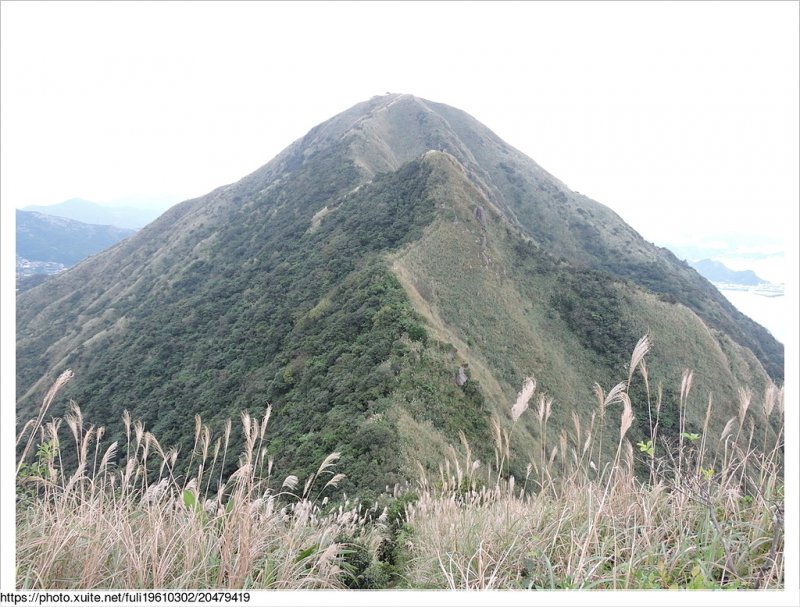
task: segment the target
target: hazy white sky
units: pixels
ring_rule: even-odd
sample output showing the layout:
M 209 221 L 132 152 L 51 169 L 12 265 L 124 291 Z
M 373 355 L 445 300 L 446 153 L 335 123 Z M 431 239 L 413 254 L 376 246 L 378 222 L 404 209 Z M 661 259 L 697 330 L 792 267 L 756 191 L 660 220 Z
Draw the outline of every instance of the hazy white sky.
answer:
M 314 125 L 375 94 L 406 92 L 464 109 L 571 187 L 615 209 L 649 240 L 692 242 L 730 231 L 775 232 L 796 224 L 798 195 L 798 4 L 794 2 L 494 3 L 137 3 L 3 2 L 2 11 L 2 206 L 55 203 L 75 196 L 103 202 L 133 195 L 189 198 L 238 179 L 262 165 Z

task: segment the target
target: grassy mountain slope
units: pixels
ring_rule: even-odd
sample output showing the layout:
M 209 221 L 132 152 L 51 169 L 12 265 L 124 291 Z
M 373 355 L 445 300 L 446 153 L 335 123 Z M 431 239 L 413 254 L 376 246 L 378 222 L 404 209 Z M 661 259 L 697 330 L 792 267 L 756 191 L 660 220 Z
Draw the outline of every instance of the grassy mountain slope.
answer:
M 348 139 L 357 165 L 368 175 L 391 170 L 431 149 L 448 152 L 463 165 L 469 178 L 507 219 L 549 252 L 578 265 L 609 272 L 690 307 L 709 325 L 728 334 L 738 343 L 753 351 L 775 381 L 783 381 L 783 347 L 762 327 L 741 313 L 709 282 L 667 250 L 647 242 L 608 207 L 571 190 L 529 158 L 500 139 L 489 129 L 461 110 L 408 95 L 392 95 L 377 98 L 350 109 L 358 118 L 346 113 L 320 127 L 318 135 Z
M 578 197 L 464 113 L 408 96 L 387 96 L 364 102 L 316 127 L 265 166 L 239 182 L 174 207 L 131 238 L 18 297 L 18 414 L 22 422 L 32 415 L 52 377 L 69 367 L 77 374 L 64 393 L 81 404 L 87 419 L 108 425 L 110 434 L 122 438 L 122 428 L 113 424 L 126 408 L 165 444 L 192 450 L 196 415 L 218 427 L 244 409 L 256 414 L 273 403 L 269 448 L 278 470 L 306 475 L 332 450 L 343 452 L 341 469 L 352 480 L 346 489 L 375 490 L 408 476 L 414 459 L 434 464 L 462 431 L 481 459 L 491 457 L 491 414 L 504 419 L 523 378 L 532 374 L 555 400 L 552 424 L 556 432 L 569 426 L 573 412 L 586 418 L 595 406 L 593 380 L 607 388 L 627 377 L 626 362 L 638 338 L 647 331 L 654 335 L 653 380 L 674 388 L 684 367 L 697 369 L 696 398 L 713 389 L 720 404 L 714 412 L 723 421 L 736 413 L 735 386 L 742 382 L 759 391 L 768 380 L 764 367 L 782 365 L 782 354 L 717 305 L 699 277 L 693 278 L 601 205 Z M 513 434 L 515 473 L 524 473 L 526 453 L 539 441 L 539 428 L 531 423 Z M 650 267 L 659 279 L 651 285 L 633 269 Z M 703 406 L 689 421 L 702 425 Z M 756 340 L 761 348 L 747 348 L 745 338 Z M 675 406 L 674 389 L 663 406 Z M 460 369 L 469 380 L 456 382 Z
M 703 426 L 708 394 L 713 392 L 718 407 L 712 409 L 711 427 L 717 434 L 734 413 L 730 403 L 738 403 L 737 386 L 747 385 L 760 393 L 770 380 L 753 354 L 719 331 L 710 328 L 691 310 L 680 303 L 670 303 L 632 283 L 595 270 L 581 269 L 552 257 L 502 219 L 502 214 L 466 179 L 464 167 L 447 154 L 436 155 L 440 165 L 448 165 L 452 177 L 441 186 L 447 190 L 439 198 L 448 202 L 424 236 L 393 256 L 395 271 L 436 338 L 454 344 L 487 395 L 489 401 L 501 405 L 496 413 L 505 419 L 523 378 L 534 371 L 539 389 L 555 397 L 553 412 L 554 428 L 571 428 L 573 412 L 587 421 L 596 407 L 591 378 L 602 383 L 606 389 L 627 378 L 630 354 L 640 337 L 648 332 L 656 343 L 651 354 L 651 381 L 666 387 L 662 419 L 662 433 L 677 436 L 678 388 L 684 368 L 695 370 L 694 393 L 687 414 L 687 431 L 699 432 Z M 533 449 L 540 439 L 533 417 L 528 428 L 516 436 L 520 448 Z M 646 399 L 638 401 L 637 418 L 643 425 L 637 439 L 648 437 Z M 763 424 L 763 416 L 756 412 L 755 417 Z

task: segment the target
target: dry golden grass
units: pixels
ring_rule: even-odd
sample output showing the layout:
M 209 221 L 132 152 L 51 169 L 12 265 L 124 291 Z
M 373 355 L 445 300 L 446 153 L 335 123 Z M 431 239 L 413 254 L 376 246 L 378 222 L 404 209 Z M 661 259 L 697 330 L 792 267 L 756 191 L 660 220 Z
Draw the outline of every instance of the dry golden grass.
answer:
M 260 417 L 242 413 L 244 444 L 235 472 L 223 479 L 230 452 L 231 423 L 227 421 L 218 437 L 197 417 L 191 454 L 165 448 L 141 424 L 124 414 L 125 444 L 104 443 L 105 428 L 86 425 L 78 406 L 72 402 L 65 416 L 44 423 L 45 415 L 69 375 L 65 373 L 45 396 L 39 415 L 23 427 L 16 444 L 25 444 L 18 463 L 17 582 L 20 588 L 166 588 L 283 589 L 391 587 L 461 589 L 782 588 L 784 577 L 782 442 L 783 390 L 769 385 L 760 403 L 763 416 L 781 415 L 776 432 L 756 436 L 748 416 L 760 400 L 747 389 L 740 390 L 739 414 L 729 419 L 718 439 L 706 439 L 715 406 L 711 397 L 705 405 L 703 435 L 684 432 L 693 373 L 683 373 L 678 406 L 680 435 L 669 439 L 659 433 L 662 394 L 650 395 L 645 358 L 650 344 L 646 338 L 638 343 L 631 360 L 628 379 L 607 392 L 596 384 L 597 410 L 587 419 L 572 415 L 572 427 L 546 432 L 552 409 L 561 405 L 545 394 L 535 394 L 535 380 L 527 378 L 505 421 L 494 415 L 495 461 L 477 462 L 463 434 L 435 476 L 421 466 L 417 488 L 392 493 L 367 506 L 336 496 L 336 504 L 327 501 L 344 477 L 334 471 L 339 453 L 331 453 L 308 479 L 274 479 L 267 451 L 270 407 Z M 532 398 L 543 444 L 532 450 L 525 478 L 518 482 L 507 470 L 513 431 Z M 645 380 L 650 439 L 634 445 L 628 437 L 635 418 L 627 388 L 637 370 Z M 67 469 L 61 460 L 68 447 L 77 464 Z M 605 433 L 614 446 L 614 452 L 602 448 Z M 620 415 L 616 433 L 605 426 Z
M 597 385 L 598 412 L 585 427 L 575 415 L 572 441 L 564 431 L 542 465 L 542 453 L 534 453 L 522 488 L 497 465 L 480 477 L 473 468 L 469 479 L 441 478 L 437 484 L 423 479 L 421 499 L 406 509 L 409 528 L 407 582 L 412 587 L 461 589 L 576 588 L 592 589 L 671 588 L 781 588 L 783 584 L 783 483 L 781 469 L 781 442 L 754 445 L 752 435 L 739 442 L 743 428 L 747 436 L 746 404 L 741 405 L 739 417 L 730 421 L 717 445 L 710 445 L 698 435 L 683 432 L 676 441 L 662 441 L 657 451 L 647 452 L 644 441 L 635 447 L 625 437 L 634 419 L 625 381 L 607 394 Z M 603 452 L 593 447 L 595 422 L 617 403 L 622 403 L 616 453 L 610 461 L 600 466 L 586 456 Z M 782 405 L 782 390 L 769 386 L 762 403 L 767 416 Z M 685 372 L 681 388 L 681 425 L 693 374 Z M 636 457 L 645 460 L 650 471 L 649 482 L 640 481 L 634 471 Z M 496 462 L 504 460 L 504 431 L 496 423 Z M 549 407 L 540 394 L 539 420 L 544 428 Z M 643 358 L 634 355 L 630 369 L 646 373 Z M 749 404 L 752 396 L 745 390 L 741 402 Z M 712 402 L 709 398 L 705 420 L 710 418 Z M 657 422 L 651 424 L 654 443 Z M 512 424 L 520 417 L 511 413 Z M 446 468 L 459 469 L 455 462 Z
M 127 459 L 123 467 L 115 469 L 116 443 L 101 448 L 103 428 L 84 427 L 80 409 L 73 403 L 65 418 L 78 458 L 76 468 L 68 473 L 61 464 L 60 419 L 43 426 L 36 421 L 22 430 L 42 439 L 34 464 L 21 460 L 18 467 L 17 582 L 20 588 L 247 588 L 276 589 L 342 588 L 348 577 L 342 561 L 349 548 L 339 538 L 360 538 L 360 543 L 377 543 L 380 523 L 367 527 L 366 520 L 377 517 L 357 505 L 342 504 L 336 509 L 326 508 L 326 492 L 344 479 L 332 470 L 339 454 L 330 454 L 297 494 L 298 478 L 286 477 L 278 489 L 273 488 L 270 461 L 265 461 L 264 443 L 270 408 L 260 420 L 242 415 L 245 445 L 237 470 L 215 491 L 209 490 L 216 467 L 224 468 L 231 427 L 229 422 L 212 449 L 212 431 L 196 419 L 195 447 L 189 459 L 194 476 L 182 481 L 174 475 L 178 452 L 163 449 L 156 438 L 126 414 L 123 421 L 127 430 Z M 55 390 L 49 391 L 42 410 L 52 401 Z

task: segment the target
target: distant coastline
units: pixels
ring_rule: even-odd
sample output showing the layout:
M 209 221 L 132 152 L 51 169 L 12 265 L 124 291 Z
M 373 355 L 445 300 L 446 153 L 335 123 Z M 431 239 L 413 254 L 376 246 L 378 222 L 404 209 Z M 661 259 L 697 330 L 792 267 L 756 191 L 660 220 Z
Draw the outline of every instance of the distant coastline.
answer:
M 721 291 L 741 291 L 764 297 L 780 297 L 784 296 L 785 292 L 784 284 L 768 283 L 763 283 L 755 285 L 746 285 L 735 283 L 717 282 L 713 282 L 714 286 Z
M 767 283 L 755 286 L 750 286 L 727 283 L 714 283 L 718 290 L 740 311 L 767 329 L 780 343 L 785 343 L 789 331 L 784 284 Z

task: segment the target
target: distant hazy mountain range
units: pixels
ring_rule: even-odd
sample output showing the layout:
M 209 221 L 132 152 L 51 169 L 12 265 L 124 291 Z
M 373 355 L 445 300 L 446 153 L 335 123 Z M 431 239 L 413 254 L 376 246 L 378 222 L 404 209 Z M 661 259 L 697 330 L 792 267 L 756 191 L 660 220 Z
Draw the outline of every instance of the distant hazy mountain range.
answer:
M 691 266 L 707 279 L 713 282 L 724 283 L 729 283 L 741 285 L 750 285 L 754 286 L 768 282 L 757 275 L 752 270 L 736 271 L 729 268 L 720 262 L 709 259 L 704 259 L 694 262 L 688 262 Z
M 16 210 L 16 235 L 17 277 L 53 274 L 113 245 L 134 233 L 133 229 L 121 228 L 110 225 L 94 225 L 42 213 Z
M 33 211 L 70 219 L 89 224 L 103 225 L 131 229 L 140 229 L 155 219 L 169 207 L 169 203 L 162 201 L 155 203 L 150 202 L 133 206 L 121 206 L 103 205 L 79 198 L 74 198 L 54 205 L 32 205 L 24 207 L 24 211 Z
M 722 263 L 729 268 L 749 269 L 758 274 L 758 278 L 764 282 L 777 283 L 785 282 L 786 269 L 785 250 L 784 244 L 779 233 L 773 239 L 762 235 L 751 235 L 738 233 L 720 234 L 693 244 L 669 242 L 659 242 L 658 244 L 669 249 L 680 259 L 684 259 L 691 263 L 704 263 L 699 260 L 712 260 Z
M 16 228 L 17 240 L 16 261 L 17 291 L 21 292 L 39 283 L 47 276 L 55 274 L 91 255 L 110 247 L 155 219 L 175 201 L 162 198 L 131 198 L 107 204 L 100 204 L 76 197 L 54 205 L 32 205 L 16 211 Z

